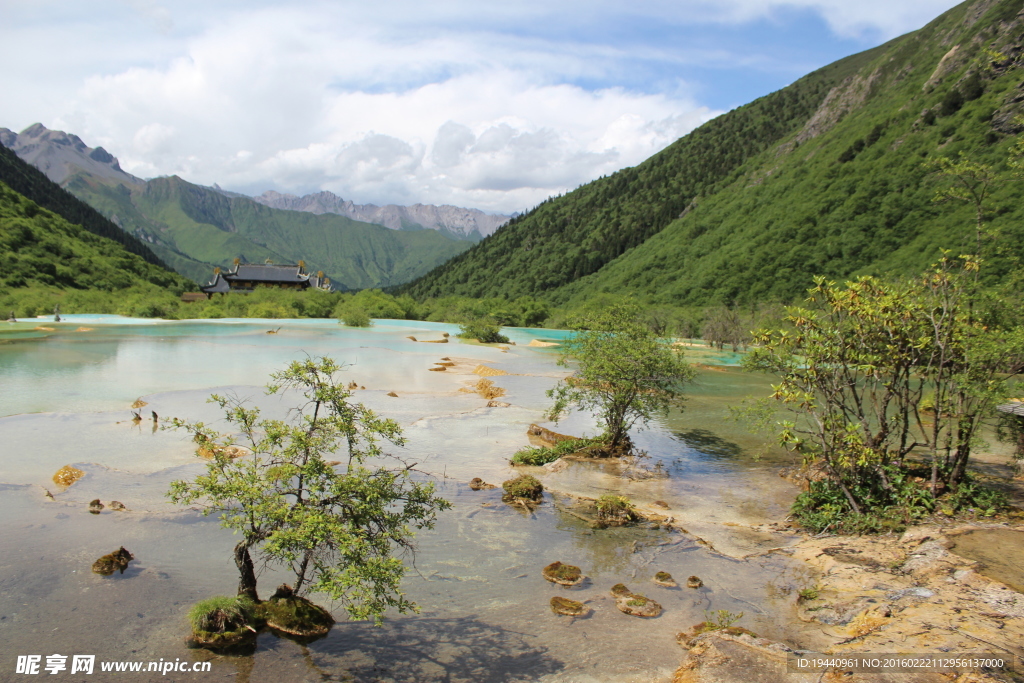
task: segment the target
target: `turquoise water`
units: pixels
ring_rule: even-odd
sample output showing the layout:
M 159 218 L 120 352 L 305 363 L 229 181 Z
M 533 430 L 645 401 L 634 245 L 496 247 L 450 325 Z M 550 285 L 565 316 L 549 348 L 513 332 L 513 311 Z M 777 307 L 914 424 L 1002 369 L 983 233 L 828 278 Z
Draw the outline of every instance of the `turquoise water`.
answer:
M 497 484 L 515 474 L 506 459 L 526 442 L 528 424 L 543 421 L 547 390 L 565 373 L 552 350 L 526 347 L 531 339 L 564 339 L 564 331 L 511 329 L 509 350 L 451 340 L 445 344 L 411 342 L 457 332 L 450 324 L 380 320 L 370 329 L 348 329 L 332 321 L 237 320 L 162 322 L 102 316 L 69 316 L 60 324 L 39 320 L 0 325 L 0 509 L 6 524 L 0 545 L 0 665 L 11 671 L 16 654 L 91 653 L 102 659 L 211 658 L 210 654 L 184 649 L 185 613 L 192 602 L 215 593 L 231 594 L 238 579 L 229 554 L 235 540 L 213 520 L 165 501 L 170 481 L 197 476 L 204 468 L 184 434 L 159 428 L 171 416 L 222 424 L 206 397 L 212 392 L 236 394 L 283 416 L 289 400 L 262 394 L 269 374 L 294 359 L 325 354 L 350 364 L 345 376 L 362 387 L 354 398 L 402 424 L 409 444 L 395 453 L 415 459 L 455 504 L 432 531 L 424 533 L 404 589 L 423 607 L 419 615 L 391 615 L 383 629 L 342 621 L 326 639 L 304 646 L 263 634 L 254 657 L 213 658 L 214 672 L 239 681 L 648 681 L 666 679 L 682 657 L 673 635 L 702 620 L 705 608 L 747 612 L 746 624 L 763 634 L 779 628 L 772 616 L 774 595 L 801 581 L 794 569 L 771 555 L 743 561 L 709 551 L 696 536 L 735 556 L 782 543 L 778 538 L 737 531 L 735 525 L 758 515 L 782 516 L 792 492 L 774 473 L 775 456 L 753 461 L 757 440 L 724 419 L 727 406 L 767 384 L 733 369 L 702 370 L 686 410 L 634 436 L 649 455 L 631 466 L 579 463 L 557 472 L 534 470 L 554 493 L 531 515 L 501 504 L 500 489 L 473 492 L 465 484 L 475 476 Z M 671 516 L 690 533 L 642 528 L 593 531 L 569 512 L 573 494 L 593 496 L 609 491 L 627 494 L 640 505 L 665 500 Z M 590 579 L 571 595 L 594 608 L 587 619 L 556 618 L 546 606 L 551 596 L 567 592 L 543 581 L 539 569 L 554 560 L 578 564 Z M 608 589 L 620 581 L 664 604 L 665 612 L 656 620 L 638 620 L 615 611 Z M 465 390 L 480 378 L 471 371 L 482 364 L 511 373 L 492 378 L 511 407 L 489 409 L 484 398 Z M 88 571 L 93 560 L 123 544 L 138 558 L 124 576 L 100 577 Z M 695 572 L 707 583 L 700 591 L 657 589 L 649 580 L 661 569 L 683 578 Z M 49 477 L 66 463 L 82 469 L 87 476 L 65 491 L 58 491 Z M 592 417 L 575 414 L 554 428 L 572 434 L 596 433 Z M 123 501 L 130 511 L 88 514 L 91 499 Z M 259 580 L 264 593 L 288 577 L 267 570 Z M 446 372 L 428 372 L 443 356 L 457 364 Z M 132 423 L 131 403 L 146 400 L 140 423 Z

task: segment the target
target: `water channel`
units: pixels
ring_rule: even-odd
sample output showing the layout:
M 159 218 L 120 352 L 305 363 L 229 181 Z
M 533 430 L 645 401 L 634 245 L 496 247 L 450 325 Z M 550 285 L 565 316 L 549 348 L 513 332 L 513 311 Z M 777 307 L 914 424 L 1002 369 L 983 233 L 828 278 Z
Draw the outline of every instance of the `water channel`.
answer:
M 625 682 L 667 680 L 683 656 L 673 636 L 704 619 L 705 609 L 745 613 L 741 624 L 768 637 L 781 637 L 792 592 L 804 585 L 801 570 L 770 549 L 793 541 L 788 535 L 750 529 L 751 522 L 783 518 L 796 489 L 777 476 L 784 454 L 761 451 L 760 440 L 729 419 L 728 406 L 768 390 L 768 380 L 740 372 L 735 354 L 696 350 L 688 353 L 702 366 L 685 409 L 635 435 L 635 442 L 649 454 L 633 467 L 578 462 L 556 472 L 533 469 L 551 492 L 532 514 L 502 504 L 499 489 L 472 491 L 467 484 L 474 476 L 498 484 L 514 475 L 507 458 L 527 444 L 526 427 L 535 422 L 571 434 L 596 434 L 592 418 L 577 414 L 557 425 L 543 422 L 547 390 L 565 374 L 553 349 L 527 347 L 531 339 L 559 340 L 562 331 L 513 329 L 509 351 L 452 339 L 446 345 L 414 342 L 458 331 L 453 325 L 406 321 L 378 321 L 369 329 L 349 329 L 333 321 L 151 321 L 102 316 L 70 316 L 61 325 L 36 320 L 0 326 L 0 514 L 5 521 L 0 541 L 0 663 L 8 677 L 18 655 L 93 654 L 100 660 L 211 660 L 214 680 L 261 681 Z M 227 657 L 185 648 L 185 612 L 199 598 L 233 593 L 238 578 L 229 552 L 236 540 L 213 519 L 167 502 L 169 483 L 201 474 L 205 467 L 185 433 L 155 427 L 148 412 L 218 424 L 217 408 L 205 402 L 210 393 L 233 393 L 283 415 L 288 401 L 261 392 L 270 373 L 304 356 L 328 355 L 350 365 L 345 375 L 363 387 L 354 399 L 401 423 L 409 444 L 399 453 L 432 474 L 454 506 L 431 531 L 421 533 L 404 589 L 422 610 L 416 615 L 389 615 L 383 627 L 341 620 L 326 638 L 304 645 L 263 633 L 253 657 Z M 670 526 L 596 529 L 567 511 L 576 496 L 594 497 L 607 492 L 622 493 L 645 509 L 662 500 Z M 647 621 L 619 613 L 608 590 L 620 581 L 664 605 L 662 616 Z M 555 559 L 580 566 L 588 578 L 581 587 L 566 590 L 544 581 L 539 570 Z M 509 373 L 491 378 L 511 407 L 486 408 L 487 401 L 471 391 L 479 364 Z M 124 545 L 136 556 L 128 571 L 104 578 L 89 571 L 93 560 Z M 586 619 L 555 616 L 547 603 L 557 594 L 586 602 L 593 612 Z M 657 588 L 650 580 L 658 570 L 705 580 L 700 590 Z M 59 492 L 50 478 L 63 465 L 74 465 L 87 476 Z M 122 501 L 129 510 L 91 515 L 86 507 L 93 498 Z M 264 593 L 288 577 L 267 570 L 259 579 Z M 443 356 L 458 364 L 445 373 L 427 371 Z M 130 404 L 144 399 L 143 421 L 132 422 Z M 203 680 L 211 674 L 179 674 L 182 680 Z

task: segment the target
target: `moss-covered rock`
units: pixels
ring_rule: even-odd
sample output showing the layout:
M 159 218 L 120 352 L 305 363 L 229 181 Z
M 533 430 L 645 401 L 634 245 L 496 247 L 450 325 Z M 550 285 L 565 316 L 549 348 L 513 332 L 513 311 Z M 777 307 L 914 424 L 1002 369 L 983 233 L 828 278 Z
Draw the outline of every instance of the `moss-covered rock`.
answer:
M 595 503 L 598 521 L 607 525 L 619 526 L 631 523 L 637 520 L 638 516 L 634 510 L 635 506 L 631 503 L 627 497 L 610 494 L 606 494 L 599 497 Z
M 687 579 L 687 587 L 695 589 L 703 587 L 703 582 L 698 576 L 692 575 Z
M 630 594 L 616 597 L 616 605 L 620 611 L 633 616 L 651 618 L 659 616 L 662 610 L 661 605 L 654 600 L 638 594 Z
M 325 636 L 336 621 L 328 611 L 306 599 L 295 594 L 289 586 L 281 585 L 274 596 L 259 605 L 259 613 L 268 627 L 286 634 L 306 638 L 313 638 Z
M 628 588 L 628 587 L 621 583 L 619 583 L 614 585 L 611 589 L 612 596 L 618 598 L 618 597 L 632 595 L 632 592 Z
M 477 477 L 472 479 L 469 483 L 470 488 L 475 491 L 482 490 L 487 490 L 496 488 L 495 485 L 488 483 Z
M 583 616 L 589 612 L 589 608 L 582 602 L 572 600 L 562 597 L 557 596 L 551 598 L 550 603 L 551 608 L 554 613 L 559 615 L 576 616 Z
M 259 624 L 256 605 L 246 597 L 238 596 L 233 597 L 217 596 L 195 604 L 189 612 L 188 617 L 192 630 L 188 645 L 217 651 L 230 650 L 245 650 L 254 646 Z
M 92 572 L 103 575 L 110 575 L 117 571 L 123 574 L 130 561 L 134 559 L 134 556 L 122 546 L 118 550 L 103 556 L 94 562 L 92 566 Z
M 575 586 L 580 584 L 585 578 L 579 567 L 566 564 L 556 561 L 543 568 L 542 574 L 545 579 L 551 582 L 566 586 Z
M 669 588 L 676 588 L 678 585 L 670 573 L 662 571 L 658 571 L 654 576 L 653 581 L 656 585 Z
M 542 500 L 543 494 L 543 486 L 540 481 L 531 475 L 524 474 L 516 478 L 503 482 L 502 487 L 505 492 L 503 498 L 506 502 L 515 503 L 536 503 Z

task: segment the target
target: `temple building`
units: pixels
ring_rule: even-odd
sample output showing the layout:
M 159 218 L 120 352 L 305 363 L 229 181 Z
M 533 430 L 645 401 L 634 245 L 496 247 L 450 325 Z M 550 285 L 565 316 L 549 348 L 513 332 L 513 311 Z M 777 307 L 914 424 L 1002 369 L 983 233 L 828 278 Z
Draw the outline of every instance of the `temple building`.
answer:
M 314 275 L 305 273 L 305 264 L 301 261 L 298 265 L 286 264 L 241 264 L 236 262 L 232 270 L 223 273 L 218 267 L 210 283 L 199 289 L 209 297 L 217 293 L 225 294 L 229 292 L 250 292 L 259 286 L 267 286 L 279 288 L 304 290 L 310 288 L 330 290 L 330 280 L 320 271 Z

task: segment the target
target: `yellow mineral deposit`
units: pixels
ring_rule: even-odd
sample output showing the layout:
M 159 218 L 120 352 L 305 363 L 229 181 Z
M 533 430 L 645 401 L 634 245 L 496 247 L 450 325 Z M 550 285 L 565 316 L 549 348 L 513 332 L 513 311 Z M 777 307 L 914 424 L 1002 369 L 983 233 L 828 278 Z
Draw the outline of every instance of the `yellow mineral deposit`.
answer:
M 482 377 L 500 376 L 510 374 L 503 370 L 480 364 L 472 372 Z
M 488 399 L 493 399 L 505 395 L 505 390 L 502 388 L 494 386 L 493 381 L 482 377 L 476 384 L 475 387 L 476 392 L 482 397 Z
M 136 399 L 134 403 L 131 406 L 132 409 L 139 409 L 149 404 L 140 397 Z
M 57 485 L 63 488 L 69 487 L 86 474 L 81 470 L 69 465 L 65 465 L 56 472 L 52 478 Z

